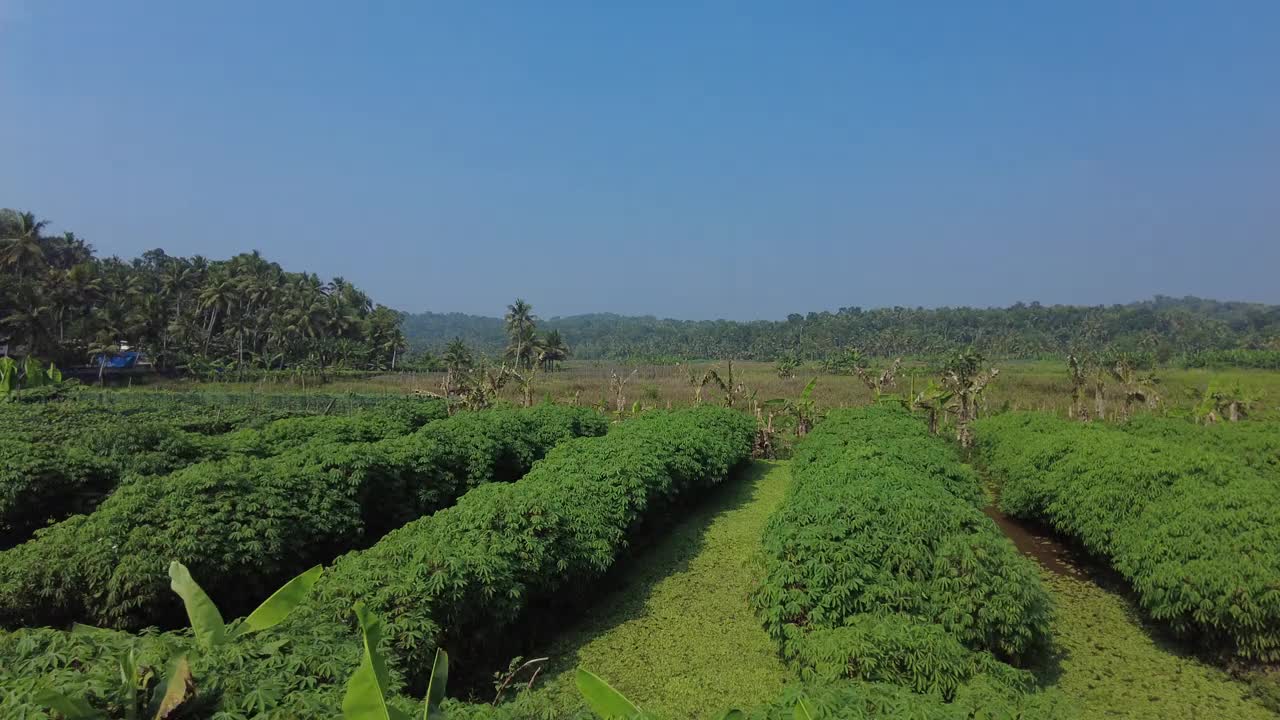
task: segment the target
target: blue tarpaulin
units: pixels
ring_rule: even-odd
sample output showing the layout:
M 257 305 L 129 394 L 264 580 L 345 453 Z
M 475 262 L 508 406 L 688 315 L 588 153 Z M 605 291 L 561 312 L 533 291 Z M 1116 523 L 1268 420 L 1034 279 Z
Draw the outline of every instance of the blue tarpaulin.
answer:
M 106 368 L 125 369 L 133 368 L 136 364 L 140 356 L 139 352 L 123 352 L 111 355 L 99 355 L 95 364 L 100 365 Z

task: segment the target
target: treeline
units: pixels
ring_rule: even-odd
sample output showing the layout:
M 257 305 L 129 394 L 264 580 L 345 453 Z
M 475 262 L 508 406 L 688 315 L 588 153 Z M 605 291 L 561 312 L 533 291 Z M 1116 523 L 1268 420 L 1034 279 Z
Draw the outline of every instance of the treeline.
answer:
M 874 356 L 936 356 L 967 345 L 990 357 L 1028 359 L 1061 355 L 1082 347 L 1105 347 L 1151 355 L 1164 363 L 1203 353 L 1236 350 L 1280 350 L 1280 306 L 1160 296 L 1152 300 L 1121 305 L 1087 306 L 1017 304 L 1007 308 L 842 308 L 835 312 L 792 314 L 784 321 L 689 321 L 601 314 L 556 317 L 542 321 L 540 328 L 559 331 L 581 359 L 625 360 L 733 358 L 771 360 L 787 355 L 818 361 L 853 347 Z M 485 353 L 500 353 L 508 342 L 502 319 L 460 314 L 407 314 L 402 327 L 412 348 L 437 352 L 456 337 Z
M 254 251 L 224 261 L 170 256 L 158 248 L 128 262 L 117 257 L 97 257 L 91 245 L 71 232 L 56 236 L 45 234 L 47 224 L 30 214 L 0 209 L 0 345 L 8 344 L 10 354 L 28 354 L 66 366 L 83 365 L 126 349 L 142 352 L 159 369 L 183 369 L 202 374 L 249 369 L 380 369 L 394 366 L 405 345 L 398 312 L 372 302 L 368 295 L 340 277 L 324 283 L 316 274 L 288 272 Z

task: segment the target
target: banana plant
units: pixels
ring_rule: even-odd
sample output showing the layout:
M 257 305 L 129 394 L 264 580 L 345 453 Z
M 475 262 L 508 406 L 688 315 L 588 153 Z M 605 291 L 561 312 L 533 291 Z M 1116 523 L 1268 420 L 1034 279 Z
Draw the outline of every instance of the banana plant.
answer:
M 181 562 L 173 561 L 169 569 L 171 588 L 183 601 L 198 645 L 206 650 L 244 636 L 264 630 L 279 624 L 301 603 L 322 574 L 322 567 L 318 564 L 289 581 L 269 597 L 246 618 L 226 624 L 215 604 L 192 577 L 188 569 Z
M 270 596 L 246 618 L 226 625 L 219 610 L 181 562 L 173 561 L 169 569 L 172 589 L 183 601 L 198 647 L 205 650 L 278 625 L 302 602 L 322 573 L 322 567 L 317 565 L 291 580 Z M 153 669 L 139 665 L 135 651 L 131 648 L 116 657 L 119 683 L 116 689 L 117 701 L 124 708 L 126 720 L 139 720 L 142 716 L 141 709 L 154 704 L 153 720 L 165 720 L 175 714 L 183 704 L 195 696 L 196 686 L 186 654 L 177 654 L 170 662 L 165 674 L 164 691 L 157 704 L 147 702 L 147 690 L 156 677 Z M 74 698 L 53 690 L 46 690 L 37 699 L 67 720 L 99 720 L 106 717 L 84 698 Z M 99 628 L 76 624 L 73 633 L 106 632 Z
M 806 435 L 812 428 L 816 421 L 816 407 L 812 395 L 818 379 L 815 375 L 805 386 L 798 399 L 776 398 L 764 401 L 760 406 L 766 411 L 770 418 L 781 415 L 788 419 L 794 426 L 795 433 L 798 437 Z
M 409 720 L 408 714 L 386 703 L 390 687 L 386 661 L 379 647 L 382 635 L 382 621 L 361 602 L 356 602 L 354 609 L 360 627 L 363 650 L 361 663 L 348 681 L 342 705 L 342 720 Z M 437 647 L 423 710 L 423 720 L 442 717 L 439 707 L 445 696 L 448 674 L 448 653 Z
M 18 388 L 17 376 L 18 372 L 17 363 L 11 358 L 6 355 L 0 358 L 0 393 L 6 394 Z
M 955 411 L 957 407 L 953 401 L 955 397 L 955 393 L 931 379 L 926 389 L 915 395 L 911 404 L 911 409 L 924 411 L 928 419 L 929 432 L 937 436 L 940 426 L 940 422 L 947 412 Z
M 579 669 L 575 677 L 575 684 L 593 713 L 603 720 L 655 720 L 655 716 L 646 713 L 600 677 L 584 669 Z M 731 709 L 712 717 L 716 720 L 745 720 L 745 714 L 739 709 Z M 803 699 L 795 710 L 796 720 L 812 720 L 813 716 Z M 803 707 L 804 715 L 800 714 Z
M 25 359 L 24 366 L 24 376 L 23 383 L 26 388 L 36 388 L 44 386 L 48 380 L 44 370 L 41 366 L 40 362 L 33 356 L 29 356 Z
M 43 368 L 38 360 L 33 356 L 26 357 L 21 364 L 6 355 L 0 358 L 0 394 L 4 394 L 21 389 L 27 389 L 59 384 L 63 381 L 61 372 L 51 363 L 48 369 Z

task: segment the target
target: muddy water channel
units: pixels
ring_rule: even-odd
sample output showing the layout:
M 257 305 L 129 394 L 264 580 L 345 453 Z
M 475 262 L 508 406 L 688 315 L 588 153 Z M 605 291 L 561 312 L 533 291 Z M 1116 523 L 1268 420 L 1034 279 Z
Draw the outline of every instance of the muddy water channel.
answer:
M 1003 513 L 994 504 L 988 506 L 983 510 L 1012 541 L 1018 550 L 1035 560 L 1048 571 L 1058 575 L 1081 577 L 1086 576 L 1078 562 L 1073 560 L 1073 553 L 1069 548 L 1054 537 L 1051 530 L 1042 526 L 1008 516 Z

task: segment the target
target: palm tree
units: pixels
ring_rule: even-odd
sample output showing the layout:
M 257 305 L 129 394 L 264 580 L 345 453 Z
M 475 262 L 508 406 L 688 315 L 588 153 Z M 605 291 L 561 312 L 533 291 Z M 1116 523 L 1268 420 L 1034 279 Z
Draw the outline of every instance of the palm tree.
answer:
M 442 356 L 442 360 L 447 371 L 458 372 L 472 368 L 473 358 L 470 351 L 460 338 L 455 337 L 446 347 Z
M 570 348 L 563 340 L 558 330 L 550 330 L 542 340 L 541 347 L 541 362 L 544 369 L 552 370 L 556 369 L 559 363 L 567 359 L 571 352 Z
M 536 319 L 532 313 L 532 306 L 522 299 L 517 298 L 514 303 L 508 306 L 504 321 L 509 340 L 507 354 L 517 366 L 527 367 L 532 363 L 537 342 L 536 333 Z
M 219 318 L 219 314 L 225 312 L 230 309 L 236 300 L 238 289 L 237 283 L 224 272 L 210 275 L 208 283 L 201 290 L 199 300 L 201 311 L 209 311 L 209 317 L 205 332 L 205 347 L 207 351 Z
M 0 264 L 15 272 L 19 280 L 24 279 L 24 270 L 29 267 L 40 267 L 45 261 L 41 232 L 48 225 L 47 221 L 38 221 L 32 213 L 4 210 L 0 215 Z

